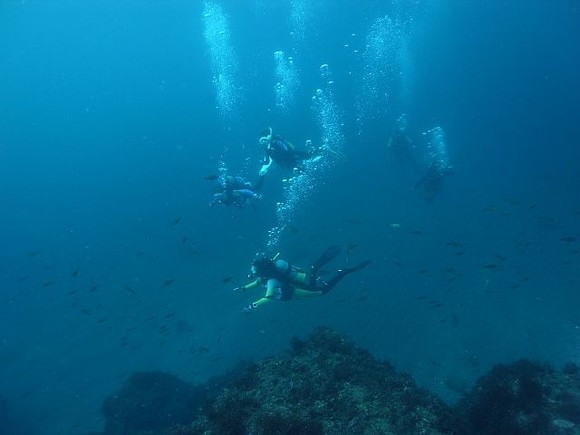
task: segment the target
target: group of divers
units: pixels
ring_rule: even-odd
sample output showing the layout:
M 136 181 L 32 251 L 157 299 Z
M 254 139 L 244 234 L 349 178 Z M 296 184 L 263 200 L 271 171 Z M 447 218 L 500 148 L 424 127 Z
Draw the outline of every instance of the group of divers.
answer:
M 361 270 L 371 264 L 372 260 L 366 260 L 352 267 L 338 269 L 332 278 L 323 278 L 321 268 L 337 256 L 341 250 L 338 246 L 333 245 L 328 248 L 307 268 L 301 268 L 279 258 L 279 254 L 270 257 L 260 252 L 253 261 L 248 275 L 249 283 L 234 288 L 235 293 L 260 288 L 265 289 L 264 296 L 243 307 L 242 312 L 250 312 L 273 300 L 286 301 L 295 298 L 301 298 L 324 295 L 336 286 L 347 275 Z M 209 178 L 217 180 L 217 184 L 210 202 L 210 208 L 217 205 L 232 206 L 242 208 L 261 199 L 260 191 L 264 183 L 265 177 L 273 163 L 294 172 L 300 172 L 305 162 L 318 160 L 322 157 L 311 150 L 297 150 L 291 142 L 273 133 L 272 128 L 262 132 L 259 142 L 264 152 L 257 180 L 253 183 L 241 176 L 231 176 L 224 170 L 217 176 Z M 422 195 L 428 200 L 432 200 L 437 194 L 445 177 L 454 172 L 451 167 L 443 167 L 432 162 L 414 187 L 421 190 Z M 397 159 L 414 165 L 416 161 L 413 143 L 405 133 L 405 128 L 397 127 L 391 136 L 387 146 L 392 149 Z

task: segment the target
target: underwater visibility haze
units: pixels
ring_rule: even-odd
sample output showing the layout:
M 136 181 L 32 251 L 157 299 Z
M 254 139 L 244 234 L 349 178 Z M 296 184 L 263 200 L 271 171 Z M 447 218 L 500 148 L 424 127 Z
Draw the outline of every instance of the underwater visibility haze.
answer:
M 196 397 L 197 389 L 216 377 L 230 377 L 242 362 L 259 361 L 289 349 L 293 337 L 305 338 L 321 327 L 329 328 L 310 340 L 337 344 L 336 332 L 414 381 L 451 407 L 496 365 L 525 359 L 564 368 L 580 364 L 580 6 L 575 1 L 505 1 L 391 0 L 4 0 L 0 2 L 0 433 L 65 435 L 132 432 L 106 425 L 105 414 L 112 408 L 110 396 L 127 381 L 151 382 L 134 373 L 163 373 L 153 379 Z M 316 270 L 321 283 L 330 283 L 338 270 L 364 265 L 318 297 L 296 298 L 301 294 L 293 287 L 288 295 L 281 284 L 278 294 L 257 305 L 264 290 L 232 291 L 244 286 L 257 253 L 307 269 L 330 245 L 341 248 L 333 260 Z M 580 423 L 569 415 L 558 424 L 569 429 Z M 312 342 L 294 344 L 296 352 L 311 352 Z M 357 355 L 372 371 L 385 368 Z

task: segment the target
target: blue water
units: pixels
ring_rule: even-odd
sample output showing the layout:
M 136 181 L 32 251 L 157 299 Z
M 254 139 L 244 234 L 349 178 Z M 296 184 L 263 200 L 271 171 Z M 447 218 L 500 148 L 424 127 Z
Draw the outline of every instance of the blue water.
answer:
M 580 147 L 580 85 L 580 8 L 572 1 L 363 1 L 226 1 L 220 2 L 3 0 L 0 5 L 0 398 L 7 402 L 15 434 L 79 434 L 102 429 L 101 403 L 134 370 L 163 369 L 195 384 L 227 371 L 241 359 L 258 359 L 287 348 L 291 336 L 304 336 L 320 325 L 332 326 L 381 359 L 387 359 L 451 403 L 493 364 L 525 357 L 557 364 L 580 360 Z M 247 316 L 239 310 L 262 294 L 234 294 L 231 288 L 243 283 L 254 253 L 270 249 L 304 267 L 330 244 L 340 244 L 344 251 L 329 268 L 373 258 L 372 266 L 348 278 L 323 298 L 270 304 Z M 259 133 L 268 125 L 301 147 L 307 139 L 320 146 L 331 132 L 326 158 L 338 157 L 307 176 L 308 196 L 284 187 L 289 174 L 275 167 L 268 174 L 261 202 L 254 208 L 207 207 L 214 184 L 203 178 L 216 173 L 222 160 L 231 172 L 254 178 L 260 165 Z M 386 144 L 400 113 L 408 114 L 407 133 L 424 157 L 430 128 L 444 129 L 446 152 L 456 174 L 446 178 L 434 201 L 427 201 L 413 188 L 422 172 L 396 162 Z M 278 49 L 293 60 L 295 81 L 287 108 L 277 107 L 275 53 Z M 220 87 L 213 80 L 220 68 L 230 81 L 225 106 L 219 106 Z M 333 105 L 326 119 L 313 99 L 319 88 Z M 214 17 L 224 18 L 225 32 L 206 35 Z M 270 240 L 269 231 L 281 222 L 287 225 L 277 241 Z M 369 43 L 372 30 L 388 38 L 373 48 Z M 321 76 L 321 65 L 329 64 L 331 78 Z M 283 204 L 292 204 L 291 215 L 280 214 Z M 212 50 L 222 55 L 221 64 L 212 60 Z

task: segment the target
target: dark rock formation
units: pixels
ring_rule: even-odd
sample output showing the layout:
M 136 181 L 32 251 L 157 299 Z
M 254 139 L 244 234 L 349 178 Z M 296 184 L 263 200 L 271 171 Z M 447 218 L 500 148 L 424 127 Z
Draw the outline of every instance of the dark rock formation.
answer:
M 480 378 L 474 388 L 462 399 L 457 408 L 458 415 L 463 415 L 470 434 L 519 435 L 549 435 L 580 434 L 580 377 L 577 370 L 573 370 L 573 365 L 568 365 L 564 371 L 557 371 L 550 367 L 525 360 L 522 360 L 512 364 L 495 366 L 488 374 Z
M 410 376 L 397 373 L 389 364 L 375 360 L 368 352 L 357 348 L 342 336 L 328 329 L 320 329 L 306 341 L 294 340 L 292 350 L 284 355 L 268 359 L 247 369 L 243 375 L 208 404 L 205 417 L 196 421 L 193 425 L 174 430 L 173 434 L 262 434 L 266 435 L 289 434 L 449 434 L 456 433 L 459 426 L 450 408 L 439 399 L 425 390 L 418 388 Z
M 497 365 L 474 386 L 453 409 L 429 392 L 418 387 L 410 376 L 396 372 L 390 364 L 376 360 L 367 352 L 356 347 L 341 335 L 328 329 L 319 329 L 306 340 L 294 340 L 290 351 L 254 364 L 241 363 L 234 371 L 219 379 L 214 379 L 202 388 L 193 387 L 166 373 L 138 373 L 129 378 L 121 390 L 106 400 L 103 409 L 107 420 L 104 435 L 114 434 L 141 435 L 149 434 L 180 435 L 386 435 L 445 434 L 464 435 L 580 435 L 580 371 L 575 364 L 569 364 L 559 371 L 547 366 L 524 360 L 508 365 Z
M 189 423 L 194 419 L 198 411 L 201 391 L 172 375 L 161 372 L 137 372 L 127 379 L 120 390 L 105 399 L 102 410 L 105 417 L 105 435 L 134 435 L 158 433 L 175 425 Z

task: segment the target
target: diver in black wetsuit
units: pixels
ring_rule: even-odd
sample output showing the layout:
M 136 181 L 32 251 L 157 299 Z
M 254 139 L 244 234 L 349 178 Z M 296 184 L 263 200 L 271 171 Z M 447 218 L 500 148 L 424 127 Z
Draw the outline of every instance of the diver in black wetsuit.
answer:
M 292 143 L 277 135 L 274 135 L 272 129 L 269 127 L 267 131 L 263 131 L 259 141 L 263 148 L 264 155 L 262 161 L 262 165 L 259 172 L 260 176 L 264 176 L 266 174 L 273 162 L 281 166 L 291 170 L 296 168 L 300 169 L 303 161 L 314 157 L 310 152 L 303 150 L 297 150 Z
M 209 204 L 211 208 L 216 205 L 223 205 L 228 206 L 233 205 L 237 207 L 242 208 L 249 202 L 253 200 L 257 200 L 261 199 L 261 195 L 258 193 L 263 184 L 263 176 L 260 176 L 257 182 L 253 184 L 240 176 L 223 175 L 219 177 L 219 182 L 218 191 L 214 193 L 212 199 Z
M 244 313 L 250 311 L 272 300 L 286 301 L 296 297 L 309 297 L 323 295 L 327 293 L 349 274 L 361 270 L 370 264 L 372 260 L 367 260 L 353 267 L 337 270 L 336 275 L 327 281 L 323 280 L 318 273 L 321 267 L 336 257 L 340 250 L 337 246 L 331 246 L 308 269 L 304 270 L 276 257 L 272 259 L 262 256 L 253 262 L 249 277 L 255 278 L 252 282 L 240 287 L 235 288 L 234 291 L 242 291 L 262 287 L 266 287 L 266 293 L 263 297 L 243 308 Z
M 442 167 L 436 163 L 432 163 L 427 169 L 425 173 L 419 181 L 414 185 L 414 190 L 420 190 L 421 194 L 427 201 L 432 202 L 438 194 L 446 177 L 455 173 L 453 167 Z

